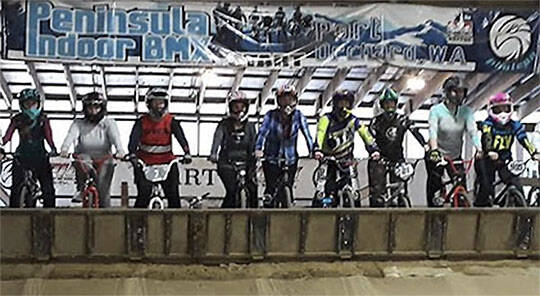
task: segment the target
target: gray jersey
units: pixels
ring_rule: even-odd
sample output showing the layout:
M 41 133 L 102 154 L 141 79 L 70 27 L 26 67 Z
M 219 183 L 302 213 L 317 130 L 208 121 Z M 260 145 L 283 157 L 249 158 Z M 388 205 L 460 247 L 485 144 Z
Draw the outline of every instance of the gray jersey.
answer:
M 72 145 L 75 144 L 74 153 L 88 154 L 93 156 L 97 156 L 111 154 L 111 148 L 114 144 L 117 153 L 126 154 L 121 143 L 119 131 L 116 123 L 112 118 L 104 117 L 99 123 L 95 124 L 83 119 L 78 119 L 74 120 L 61 147 L 61 152 L 67 152 Z

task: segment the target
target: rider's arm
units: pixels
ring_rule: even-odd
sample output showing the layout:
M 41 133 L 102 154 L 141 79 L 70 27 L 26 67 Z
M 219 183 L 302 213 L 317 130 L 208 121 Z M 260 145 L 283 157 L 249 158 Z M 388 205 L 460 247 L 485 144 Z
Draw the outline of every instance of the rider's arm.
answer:
M 436 111 L 436 106 L 431 108 L 429 115 L 428 124 L 429 122 L 429 145 L 432 150 L 434 150 L 438 149 L 437 138 L 438 128 L 438 122 L 439 120 L 438 115 Z
M 11 119 L 10 123 L 3 138 L 2 139 L 2 143 L 0 143 L 0 144 L 4 145 L 10 141 L 11 141 L 13 135 L 16 128 L 15 120 L 13 119 Z
M 316 141 L 315 145 L 316 149 L 322 149 L 324 144 L 324 141 L 326 137 L 326 134 L 330 121 L 329 117 L 325 115 L 319 119 L 317 126 L 317 130 Z
M 466 129 L 467 133 L 472 141 L 477 151 L 482 151 L 482 148 L 479 135 L 478 136 L 478 131 L 476 123 L 472 109 L 468 108 L 467 107 L 466 122 Z
M 367 125 L 363 124 L 359 118 L 355 118 L 355 127 L 363 141 L 365 145 L 366 149 L 370 154 L 378 150 L 378 148 L 372 135 L 371 134 Z
M 61 152 L 66 153 L 70 150 L 69 149 L 75 142 L 78 138 L 80 133 L 78 122 L 78 120 L 74 120 L 71 125 L 65 138 L 61 147 Z
M 181 126 L 179 121 L 175 119 L 173 119 L 171 123 L 171 129 L 173 134 L 181 146 L 185 154 L 190 154 L 189 144 L 188 143 L 183 130 Z
M 309 128 L 306 117 L 301 113 L 299 111 L 300 125 L 302 133 L 303 134 L 306 141 L 307 147 L 310 154 L 312 154 L 314 149 L 314 145 L 313 140 L 310 133 Z
M 142 124 L 140 119 L 135 122 L 135 123 L 130 134 L 130 136 L 128 146 L 128 152 L 131 154 L 135 154 L 138 149 L 138 148 L 142 134 Z
M 107 134 L 109 138 L 115 147 L 117 153 L 121 155 L 122 155 L 126 154 L 123 148 L 119 131 L 115 120 L 111 118 L 108 118 L 108 121 Z
M 44 118 L 44 124 L 43 128 L 44 130 L 45 138 L 49 146 L 52 151 L 56 152 L 56 146 L 55 146 L 52 134 L 52 129 L 50 125 L 50 121 L 45 115 Z
M 515 122 L 514 127 L 514 131 L 517 139 L 523 147 L 527 149 L 527 150 L 531 156 L 537 152 L 537 150 L 533 143 L 528 139 L 525 129 L 525 126 L 519 122 Z
M 210 156 L 216 158 L 217 160 L 218 151 L 219 153 L 219 148 L 221 147 L 223 138 L 224 132 L 223 133 L 224 126 L 221 122 L 217 127 L 215 131 L 211 148 Z
M 483 151 L 488 152 L 493 151 L 495 150 L 493 146 L 493 136 L 492 131 L 493 127 L 487 122 L 482 122 L 481 127 L 481 143 L 483 150 Z
M 258 133 L 257 138 L 255 145 L 255 150 L 262 150 L 266 137 L 270 131 L 271 121 L 272 120 L 271 116 L 271 112 L 267 112 L 263 120 L 262 124 Z

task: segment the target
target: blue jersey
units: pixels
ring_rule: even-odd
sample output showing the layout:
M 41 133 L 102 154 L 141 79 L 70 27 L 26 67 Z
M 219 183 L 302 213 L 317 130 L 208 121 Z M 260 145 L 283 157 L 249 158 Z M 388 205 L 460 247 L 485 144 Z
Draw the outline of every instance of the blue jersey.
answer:
M 524 125 L 518 121 L 510 120 L 507 124 L 503 125 L 494 121 L 490 116 L 486 120 L 481 123 L 482 138 L 481 136 L 482 147 L 485 152 L 489 152 L 491 151 L 499 153 L 499 158 L 503 160 L 512 159 L 511 148 L 515 138 L 526 148 L 531 155 L 535 153 L 536 150 L 531 141 L 529 141 L 526 134 Z

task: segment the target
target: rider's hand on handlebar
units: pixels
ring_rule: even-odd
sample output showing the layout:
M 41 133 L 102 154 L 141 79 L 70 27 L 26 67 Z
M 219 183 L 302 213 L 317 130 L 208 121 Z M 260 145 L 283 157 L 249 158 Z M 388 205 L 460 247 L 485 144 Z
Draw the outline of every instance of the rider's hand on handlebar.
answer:
M 255 157 L 258 158 L 262 158 L 264 156 L 263 151 L 259 150 L 256 150 L 255 153 Z
M 186 164 L 190 164 L 192 162 L 192 158 L 190 154 L 185 154 L 184 157 L 183 163 Z
M 114 156 L 115 159 L 124 159 L 126 158 L 126 154 L 120 153 L 116 153 Z
M 370 158 L 374 160 L 379 160 L 380 158 L 380 153 L 379 151 L 375 151 L 370 154 Z
M 212 163 L 217 163 L 218 161 L 217 156 L 215 155 L 211 155 L 208 157 L 208 161 L 210 161 Z
M 428 157 L 430 160 L 431 161 L 437 163 L 441 161 L 442 159 L 442 155 L 440 151 L 436 149 L 428 152 Z
M 532 158 L 537 161 L 540 161 L 540 152 L 536 151 L 538 152 L 535 152 L 532 157 Z
M 69 158 L 69 153 L 66 151 L 61 151 L 60 153 L 60 157 L 65 158 Z
M 499 156 L 499 154 L 498 153 L 493 151 L 490 151 L 489 150 L 488 155 L 490 159 L 496 161 L 494 160 L 498 160 Z
M 320 161 L 321 160 L 324 158 L 324 154 L 320 151 L 315 151 L 314 153 L 314 157 L 315 159 Z

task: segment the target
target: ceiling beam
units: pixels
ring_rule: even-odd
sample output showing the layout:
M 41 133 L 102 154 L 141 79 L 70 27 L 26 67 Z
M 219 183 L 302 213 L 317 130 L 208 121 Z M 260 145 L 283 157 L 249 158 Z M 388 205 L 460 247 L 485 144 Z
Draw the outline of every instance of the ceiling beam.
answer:
M 234 91 L 238 91 L 240 85 L 246 69 L 245 67 L 242 67 L 236 72 L 235 77 L 232 84 L 231 88 L 231 92 Z
M 3 96 L 2 97 L 5 101 L 7 106 L 8 106 L 9 109 L 12 106 L 13 96 L 6 79 L 1 69 L 0 70 L 0 88 L 2 92 Z
M 355 93 L 355 100 L 353 106 L 358 107 L 362 102 L 364 98 L 369 92 L 379 79 L 387 70 L 388 66 L 387 64 L 384 64 L 371 70 L 366 79 L 362 82 L 358 88 Z
M 334 92 L 341 84 L 346 78 L 347 74 L 349 73 L 351 68 L 348 67 L 344 68 L 338 68 L 335 75 L 331 80 L 319 98 L 320 106 L 319 105 L 316 113 L 320 115 L 322 112 L 324 107 L 328 104 L 331 99 L 332 95 Z
M 521 119 L 525 118 L 527 116 L 535 111 L 540 109 L 540 92 L 537 93 L 537 94 L 529 98 L 529 100 L 524 104 L 519 107 L 518 113 L 518 117 Z
M 298 80 L 297 81 L 295 87 L 299 97 L 304 91 L 307 86 L 311 80 L 312 77 L 315 72 L 316 68 L 314 67 L 305 67 L 304 70 L 302 77 Z
M 488 103 L 490 97 L 496 93 L 504 91 L 511 86 L 521 78 L 522 74 L 515 74 L 499 73 L 489 77 L 485 83 L 474 91 L 471 95 L 468 96 L 467 105 L 474 110 L 480 109 L 481 108 Z
M 421 90 L 412 98 L 409 101 L 406 105 L 405 110 L 405 114 L 410 114 L 421 106 L 424 101 L 428 99 L 438 90 L 439 90 L 445 80 L 452 75 L 452 73 L 446 72 L 438 72 L 428 81 L 426 81 L 426 86 Z
M 533 91 L 537 88 L 540 87 L 540 74 L 535 74 L 523 84 L 519 86 L 515 89 L 512 91 L 510 95 L 514 103 L 516 103 L 525 98 L 529 93 Z
M 196 105 L 196 112 L 199 119 L 200 117 L 200 110 L 205 98 L 205 94 L 207 85 L 206 84 L 202 77 L 206 71 L 211 71 L 213 70 L 203 68 L 200 72 L 199 75 L 199 79 L 200 83 L 197 100 Z
M 71 71 L 69 65 L 67 64 L 63 64 L 64 73 L 69 89 L 69 95 L 72 109 L 74 112 L 76 108 L 76 104 L 77 96 Z
M 102 89 L 102 93 L 105 99 L 108 100 L 107 87 L 105 71 L 104 66 L 100 66 L 101 85 Z
M 259 113 L 262 108 L 266 103 L 273 86 L 275 83 L 278 77 L 280 69 L 272 69 L 270 75 L 269 75 L 259 96 L 257 99 L 257 112 Z
M 41 96 L 44 101 L 45 98 L 45 93 L 42 86 L 40 81 L 37 75 L 37 72 L 34 63 L 30 61 L 26 61 L 27 69 L 32 79 L 32 83 L 35 89 L 37 89 Z

